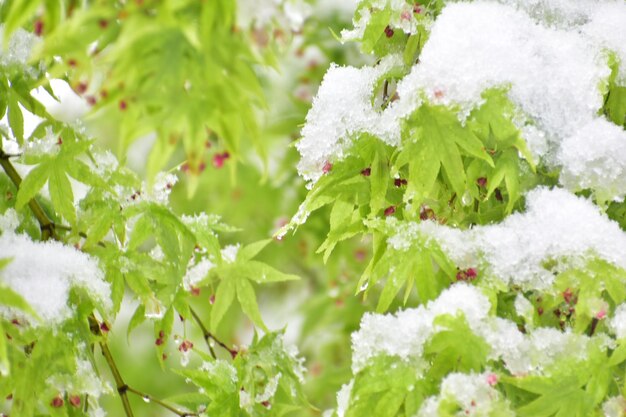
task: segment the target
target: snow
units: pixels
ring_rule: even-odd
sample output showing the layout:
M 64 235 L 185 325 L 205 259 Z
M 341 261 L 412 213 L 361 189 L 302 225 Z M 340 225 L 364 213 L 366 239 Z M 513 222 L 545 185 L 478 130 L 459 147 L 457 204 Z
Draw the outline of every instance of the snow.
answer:
M 396 316 L 390 315 L 380 315 L 368 313 L 363 316 L 360 330 L 352 334 L 353 352 L 353 370 L 355 374 L 365 366 L 371 357 L 383 353 L 392 356 L 419 358 L 423 351 L 423 345 L 434 332 L 433 321 L 436 316 L 447 314 L 454 315 L 458 312 L 462 312 L 470 321 L 480 321 L 485 319 L 491 305 L 488 300 L 479 290 L 465 284 L 458 284 L 445 291 L 435 300 L 424 306 L 399 312 Z
M 499 399 L 500 395 L 488 382 L 493 374 L 487 372 L 480 374 L 473 373 L 469 374 L 455 373 L 451 373 L 444 378 L 441 384 L 440 395 L 437 397 L 431 397 L 426 400 L 418 413 L 417 417 L 438 417 L 440 402 L 445 401 L 451 401 L 463 409 L 466 416 L 482 416 L 499 415 L 503 417 L 506 415 L 496 414 L 498 411 L 502 412 L 500 408 L 494 410 L 494 405 Z
M 1 148 L 3 152 L 9 155 L 17 155 L 22 152 L 18 142 L 14 139 L 7 138 L 3 135 L 1 139 Z M 0 125 L 0 129 L 4 130 L 5 125 Z M 4 132 L 7 136 L 11 135 L 6 131 Z
M 573 135 L 563 141 L 558 157 L 560 163 L 563 167 L 560 178 L 561 183 L 570 190 L 577 191 L 588 189 L 593 189 L 597 197 L 602 200 L 623 200 L 626 195 L 626 131 L 620 127 L 604 119 L 598 118 L 581 128 Z
M 186 290 L 190 291 L 201 281 L 206 278 L 209 272 L 214 266 L 212 262 L 207 259 L 203 259 L 196 264 L 192 264 L 192 266 L 188 267 L 187 271 L 183 279 L 183 284 Z
M 518 293 L 515 299 L 514 303 L 514 307 L 516 312 L 518 316 L 524 318 L 526 324 L 531 324 L 533 316 L 534 309 L 532 305 L 529 300 L 524 297 L 521 293 Z
M 420 56 L 420 63 L 397 85 L 400 101 L 409 101 L 408 111 L 418 104 L 423 90 L 428 100 L 447 105 L 456 104 L 465 109 L 464 114 L 481 102 L 481 95 L 485 90 L 496 87 L 509 87 L 509 98 L 549 135 L 556 136 L 573 134 L 579 126 L 592 120 L 603 102 L 598 86 L 610 73 L 606 61 L 592 42 L 574 31 L 557 30 L 537 24 L 526 14 L 509 7 L 489 2 L 454 3 L 446 7 L 433 25 L 430 37 Z M 435 97 L 435 91 L 441 91 L 442 98 Z
M 382 10 L 389 7 L 391 14 L 389 25 L 393 30 L 400 30 L 407 34 L 414 34 L 417 30 L 417 22 L 414 16 L 413 7 L 415 6 L 404 0 L 374 0 L 367 3 L 369 7 L 365 7 L 359 10 L 359 17 L 353 20 L 354 28 L 350 30 L 345 29 L 341 31 L 341 37 L 343 41 L 357 40 L 362 38 L 371 17 L 371 10 Z
M 354 380 L 351 380 L 348 384 L 344 384 L 338 392 L 337 395 L 337 407 L 336 411 L 337 417 L 344 417 L 350 403 L 351 392 L 354 384 Z
M 297 169 L 306 180 L 316 181 L 321 175 L 326 161 L 340 159 L 344 156 L 344 151 L 354 137 L 363 132 L 370 132 L 397 146 L 399 139 L 399 126 L 392 120 L 387 120 L 386 114 L 377 112 L 372 103 L 372 91 L 377 81 L 399 63 L 400 57 L 392 56 L 384 59 L 375 67 L 366 66 L 360 69 L 348 66 L 342 67 L 333 64 L 325 75 L 311 109 L 307 115 L 306 123 L 302 131 L 302 139 L 295 145 L 302 157 Z
M 60 152 L 59 139 L 59 135 L 53 131 L 52 126 L 47 126 L 45 129 L 45 135 L 41 138 L 32 140 L 27 142 L 24 147 L 24 153 L 28 155 L 35 155 L 54 154 Z
M 8 286 L 22 296 L 40 317 L 43 324 L 56 326 L 72 316 L 72 310 L 68 304 L 69 293 L 72 287 L 84 288 L 90 296 L 107 311 L 112 309 L 109 284 L 104 280 L 104 274 L 94 258 L 73 248 L 54 241 L 42 242 L 35 242 L 25 235 L 16 234 L 5 229 L 0 237 L 0 254 L 13 260 L 0 273 L 0 283 Z
M 100 379 L 96 373 L 90 361 L 85 359 L 76 358 L 76 370 L 74 374 L 56 374 L 50 377 L 46 380 L 46 384 L 55 388 L 61 392 L 71 394 L 82 393 L 94 398 L 99 398 L 101 395 L 113 392 L 112 388 L 109 383 Z
M 234 263 L 236 259 L 237 255 L 238 252 L 240 248 L 240 244 L 236 244 L 234 245 L 228 245 L 224 247 L 221 251 L 221 256 L 223 260 L 227 263 Z
M 283 374 L 279 372 L 268 380 L 263 391 L 264 392 L 257 393 L 255 397 L 255 402 L 262 403 L 271 400 L 274 396 L 278 387 L 279 380 Z
M 626 339 L 626 303 L 625 303 L 618 306 L 615 310 L 614 315 L 609 324 L 613 331 L 617 339 Z
M 21 28 L 12 33 L 8 43 L 8 46 L 5 51 L 2 46 L 4 43 L 4 27 L 0 26 L 0 67 L 14 65 L 25 65 L 30 57 L 32 49 L 37 41 L 35 35 L 22 29 Z
M 394 356 L 411 363 L 420 375 L 429 365 L 422 357 L 424 345 L 434 335 L 442 329 L 432 325 L 435 318 L 442 315 L 456 315 L 462 312 L 472 332 L 482 338 L 490 347 L 489 358 L 495 361 L 502 360 L 506 368 L 514 375 L 539 374 L 549 374 L 551 365 L 558 359 L 566 357 L 581 361 L 590 347 L 590 337 L 549 328 L 527 329 L 527 333 L 521 333 L 515 322 L 489 315 L 491 304 L 486 296 L 477 288 L 464 283 L 457 283 L 446 290 L 435 300 L 423 306 L 398 312 L 394 315 L 365 314 L 362 319 L 360 329 L 352 335 L 353 351 L 353 370 L 355 374 L 362 370 L 372 358 L 381 355 Z
M 590 201 L 559 188 L 551 189 L 539 187 L 526 194 L 526 212 L 512 214 L 499 224 L 475 227 L 465 231 L 428 221 L 418 224 L 387 220 L 398 232 L 387 241 L 394 250 L 405 251 L 418 239 L 429 238 L 441 246 L 444 251 L 460 268 L 478 267 L 484 274 L 505 284 L 520 286 L 526 290 L 550 288 L 554 278 L 553 271 L 543 266 L 546 260 L 560 261 L 559 268 L 584 265 L 585 260 L 599 258 L 626 269 L 626 235 L 615 222 L 610 220 Z
M 512 116 L 533 155 L 551 167 L 563 169 L 562 184 L 572 191 L 591 188 L 604 200 L 623 199 L 626 194 L 624 147 L 626 133 L 599 115 L 609 75 L 609 54 L 614 54 L 621 62 L 618 79 L 623 84 L 626 80 L 626 6 L 622 1 L 562 0 L 515 0 L 485 1 L 448 3 L 432 25 L 430 35 L 420 55 L 420 60 L 397 85 L 398 99 L 380 112 L 372 106 L 374 88 L 395 58 L 388 56 L 377 66 L 360 68 L 331 66 L 325 77 L 302 130 L 302 140 L 296 145 L 302 157 L 298 168 L 301 175 L 312 184 L 321 177 L 324 164 L 342 159 L 351 142 L 364 133 L 370 134 L 393 146 L 399 146 L 401 123 L 426 101 L 455 108 L 462 123 L 472 110 L 483 103 L 483 92 L 495 88 L 505 89 L 517 112 Z M 353 31 L 344 32 L 344 38 L 359 38 L 370 17 L 370 10 L 364 7 Z M 408 3 L 394 0 L 390 2 L 393 20 Z M 381 0 L 372 2 L 372 8 L 383 8 L 387 2 Z M 605 175 L 609 183 L 599 183 Z
M 10 208 L 5 211 L 0 217 L 0 232 L 12 232 L 16 230 L 20 223 L 18 214 L 15 209 Z
M 142 181 L 141 190 L 137 190 L 127 186 L 116 185 L 114 188 L 115 193 L 121 206 L 126 207 L 136 205 L 142 202 L 149 202 L 167 206 L 169 203 L 169 199 L 171 192 L 178 180 L 178 176 L 174 173 L 158 172 L 151 186 L 148 181 Z M 99 169 L 106 174 L 117 167 L 111 162 L 106 154 L 97 162 L 103 164 Z
M 612 397 L 603 403 L 602 408 L 605 417 L 622 417 L 626 408 L 626 400 L 621 395 L 616 397 Z
M 151 191 L 150 195 L 152 200 L 160 204 L 165 205 L 169 204 L 169 197 L 174 186 L 178 182 L 178 177 L 172 173 L 167 173 L 161 172 L 156 175 Z

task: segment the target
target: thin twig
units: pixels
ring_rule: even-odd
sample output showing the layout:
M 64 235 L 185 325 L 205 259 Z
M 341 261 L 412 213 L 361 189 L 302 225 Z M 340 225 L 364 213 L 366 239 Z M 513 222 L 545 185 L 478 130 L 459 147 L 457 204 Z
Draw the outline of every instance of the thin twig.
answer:
M 208 330 L 194 309 L 190 307 L 190 311 L 194 319 L 200 328 L 203 334 L 204 339 L 209 347 L 211 354 L 215 359 L 216 357 L 215 352 L 214 352 L 209 339 L 211 339 L 224 349 L 230 353 L 233 358 L 238 354 L 237 350 L 229 348 L 226 344 L 222 342 L 218 339 L 210 332 Z
M 589 337 L 593 336 L 594 334 L 599 321 L 599 319 L 595 317 L 592 320 L 590 329 L 589 330 L 589 334 L 588 332 Z
M 128 385 L 123 380 L 106 342 L 100 342 L 99 344 L 103 355 L 113 375 L 116 384 L 116 388 L 120 396 L 125 413 L 127 417 L 134 417 L 133 412 L 129 401 L 127 392 L 129 389 Z
M 176 414 L 181 417 L 187 417 L 196 416 L 196 413 L 187 412 L 179 410 L 160 400 L 153 397 L 148 394 L 144 393 L 129 386 L 128 385 L 127 391 L 139 396 L 143 398 L 145 401 L 154 403 Z
M 45 212 L 40 204 L 33 198 L 29 201 L 28 205 L 39 223 L 42 235 L 42 240 L 47 240 L 51 238 L 58 240 L 60 239 L 56 233 L 56 228 L 55 224 Z M 15 186 L 18 190 L 22 181 L 21 177 L 9 159 L 12 156 L 5 153 L 0 148 L 0 164 Z
M 127 392 L 129 387 L 124 381 L 119 370 L 106 341 L 103 338 L 99 343 L 101 350 L 115 381 L 117 391 L 120 396 L 125 413 L 127 417 L 134 417 L 134 415 L 129 401 Z M 93 313 L 89 317 L 90 332 L 96 336 L 102 336 L 102 332 L 100 326 L 100 324 Z
M 155 398 L 128 386 L 124 381 L 113 357 L 109 347 L 105 340 L 101 340 L 98 344 L 112 374 L 115 381 L 117 391 L 120 396 L 125 413 L 127 417 L 134 417 L 133 412 L 128 397 L 128 392 L 131 392 L 151 401 L 171 411 L 181 417 L 188 417 L 195 416 L 198 414 L 185 412 L 179 410 Z M 56 227 L 64 230 L 71 231 L 70 227 L 55 224 L 47 215 L 40 204 L 34 198 L 29 201 L 29 206 L 41 227 L 43 241 L 52 238 L 59 241 L 59 237 L 56 233 Z M 9 159 L 12 155 L 6 154 L 0 148 L 0 165 L 18 190 L 23 180 Z M 102 336 L 102 332 L 100 328 L 100 324 L 92 313 L 89 317 L 89 324 L 91 332 L 97 336 Z M 78 234 L 85 238 L 88 236 L 82 232 Z M 97 243 L 101 245 L 105 245 L 101 242 Z

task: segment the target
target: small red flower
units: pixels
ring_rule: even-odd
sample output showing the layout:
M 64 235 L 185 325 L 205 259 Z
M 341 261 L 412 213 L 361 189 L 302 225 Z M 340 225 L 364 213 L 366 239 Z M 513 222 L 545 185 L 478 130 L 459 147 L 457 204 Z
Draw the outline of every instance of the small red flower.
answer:
M 366 176 L 364 177 L 369 177 L 371 174 L 371 169 L 369 166 L 361 171 L 361 175 Z
M 101 322 L 103 323 L 100 323 L 100 328 L 102 332 L 109 332 L 110 330 L 109 326 L 105 322 Z
M 70 404 L 74 407 L 79 407 L 81 403 L 81 399 L 79 395 L 71 395 L 69 398 L 69 400 Z
M 564 297 L 565 302 L 569 304 L 571 302 L 573 294 L 570 288 L 568 288 L 562 293 L 563 299 Z
M 119 109 L 123 111 L 127 109 L 127 105 L 128 106 L 126 101 L 125 100 L 121 100 L 119 103 Z
M 498 376 L 496 375 L 497 374 L 491 373 L 487 375 L 487 383 L 491 386 L 492 386 L 496 385 L 498 381 Z
M 595 316 L 598 320 L 600 320 L 604 319 L 607 315 L 607 313 L 605 309 L 601 309 Z
M 457 272 L 456 276 L 456 280 L 459 281 L 470 281 L 474 280 L 477 276 L 477 272 L 475 268 L 469 268 L 466 270 L 461 270 Z
M 394 179 L 394 185 L 397 187 L 406 186 L 408 182 L 407 181 L 406 179 L 405 179 L 398 178 Z
M 100 27 L 100 28 L 104 29 L 108 27 L 108 21 L 104 19 L 100 19 L 98 23 Z
M 487 183 L 487 178 L 483 177 L 479 177 L 476 182 L 479 187 L 486 187 Z
M 384 32 L 387 38 L 391 38 L 394 34 L 394 33 L 393 29 L 389 26 L 386 26 L 386 29 L 385 27 Z
M 63 398 L 59 395 L 58 395 L 52 399 L 51 403 L 50 403 L 52 407 L 58 408 L 62 407 L 64 403 Z
M 87 96 L 85 98 L 87 102 L 90 106 L 95 106 L 97 103 L 97 101 L 95 97 L 91 95 Z
M 325 174 L 329 173 L 332 169 L 333 165 L 329 161 L 325 161 L 322 170 L 324 174 Z
M 76 91 L 77 93 L 82 95 L 83 94 L 87 91 L 88 86 L 87 83 L 83 82 L 80 82 L 76 87 Z
M 384 211 L 384 215 L 387 216 L 393 215 L 396 211 L 396 207 L 394 206 L 388 206 Z
M 192 348 L 193 348 L 193 344 L 191 341 L 185 340 L 180 344 L 178 350 L 182 352 L 186 352 Z
M 422 221 L 434 219 L 435 218 L 435 214 L 433 210 L 427 206 L 422 206 L 420 209 L 420 218 Z
M 34 32 L 36 36 L 41 36 L 43 32 L 44 24 L 42 20 L 40 19 L 39 19 L 35 21 L 34 26 Z
M 222 168 L 226 160 L 230 158 L 230 154 L 228 152 L 224 152 L 222 153 L 218 153 L 213 156 L 212 163 L 214 167 L 218 169 Z

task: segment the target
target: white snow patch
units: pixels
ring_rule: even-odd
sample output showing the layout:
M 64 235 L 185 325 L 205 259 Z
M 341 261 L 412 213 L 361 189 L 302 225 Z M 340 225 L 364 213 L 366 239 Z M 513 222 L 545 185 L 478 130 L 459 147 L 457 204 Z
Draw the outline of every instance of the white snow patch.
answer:
M 582 265 L 586 259 L 599 258 L 622 268 L 626 268 L 626 235 L 615 222 L 610 220 L 590 201 L 562 189 L 536 188 L 526 195 L 527 208 L 525 213 L 514 213 L 499 224 L 475 227 L 469 230 L 461 230 L 428 221 L 420 223 L 390 222 L 398 232 L 387 241 L 395 250 L 407 250 L 416 238 L 430 237 L 438 243 L 449 257 L 461 268 L 483 266 L 486 274 L 507 284 L 516 285 L 528 290 L 535 289 L 542 290 L 551 286 L 555 275 L 543 265 L 547 261 L 563 261 L 563 266 Z
M 598 198 L 606 200 L 623 200 L 626 195 L 626 130 L 605 119 L 598 118 L 585 125 L 574 134 L 563 141 L 558 157 L 560 163 L 563 167 L 560 178 L 561 183 L 570 190 L 577 191 L 588 189 L 592 189 Z M 626 18 L 623 23 L 626 25 Z
M 342 67 L 332 64 L 325 76 L 306 119 L 306 124 L 302 130 L 302 139 L 295 145 L 302 157 L 298 165 L 299 172 L 307 180 L 315 181 L 322 175 L 324 166 L 327 161 L 340 160 L 344 155 L 344 150 L 352 139 L 360 133 L 369 132 L 394 145 L 398 145 L 400 135 L 398 122 L 384 113 L 378 112 L 372 102 L 373 87 L 381 77 L 399 63 L 399 56 L 384 58 L 378 66 L 358 68 L 348 66 Z
M 452 316 L 463 313 L 472 332 L 483 339 L 490 347 L 489 358 L 496 361 L 502 360 L 506 368 L 514 375 L 524 375 L 530 373 L 543 374 L 549 372 L 549 366 L 556 360 L 566 356 L 582 360 L 587 351 L 590 338 L 586 336 L 547 328 L 540 328 L 521 334 L 515 322 L 488 315 L 492 305 L 479 288 L 463 283 L 457 283 L 446 290 L 435 300 L 417 308 L 404 310 L 392 315 L 366 314 L 362 319 L 360 329 L 352 335 L 353 349 L 353 373 L 357 373 L 365 367 L 372 358 L 380 355 L 395 356 L 403 360 L 410 361 L 417 373 L 422 373 L 429 365 L 423 358 L 424 345 L 433 335 L 442 330 L 432 324 L 436 317 L 447 314 Z
M 614 314 L 613 318 L 611 319 L 609 324 L 613 331 L 617 339 L 626 339 L 626 303 L 623 303 L 616 308 Z
M 71 317 L 73 313 L 68 304 L 70 289 L 74 286 L 84 288 L 90 296 L 107 310 L 112 310 L 109 285 L 104 279 L 104 274 L 98 265 L 96 259 L 73 248 L 54 241 L 42 242 L 34 242 L 28 236 L 5 231 L 0 237 L 0 254 L 13 259 L 0 273 L 0 281 L 21 295 L 30 305 L 46 324 L 56 325 Z

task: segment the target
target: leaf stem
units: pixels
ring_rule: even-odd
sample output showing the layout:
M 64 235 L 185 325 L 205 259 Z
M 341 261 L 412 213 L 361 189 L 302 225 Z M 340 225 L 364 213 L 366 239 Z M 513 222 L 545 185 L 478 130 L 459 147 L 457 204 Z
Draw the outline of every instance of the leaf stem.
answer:
M 194 319 L 200 328 L 203 334 L 203 336 L 208 346 L 212 356 L 216 359 L 216 355 L 210 343 L 210 339 L 211 339 L 224 349 L 228 351 L 233 358 L 237 357 L 238 351 L 230 348 L 225 344 L 218 339 L 210 332 L 208 330 L 197 313 L 196 313 L 194 309 L 190 307 L 190 311 Z
M 162 401 L 151 396 L 147 394 L 128 386 L 127 391 L 142 397 L 145 401 L 154 403 L 176 414 L 181 417 L 185 417 L 196 416 L 196 413 L 191 413 L 179 410 Z
M 56 233 L 56 225 L 45 212 L 40 204 L 34 198 L 29 201 L 28 205 L 39 223 L 42 235 L 42 240 L 47 240 L 51 238 L 58 240 L 60 239 Z M 9 159 L 11 155 L 5 153 L 0 148 L 0 164 L 7 175 L 18 190 L 22 181 L 21 177 Z

